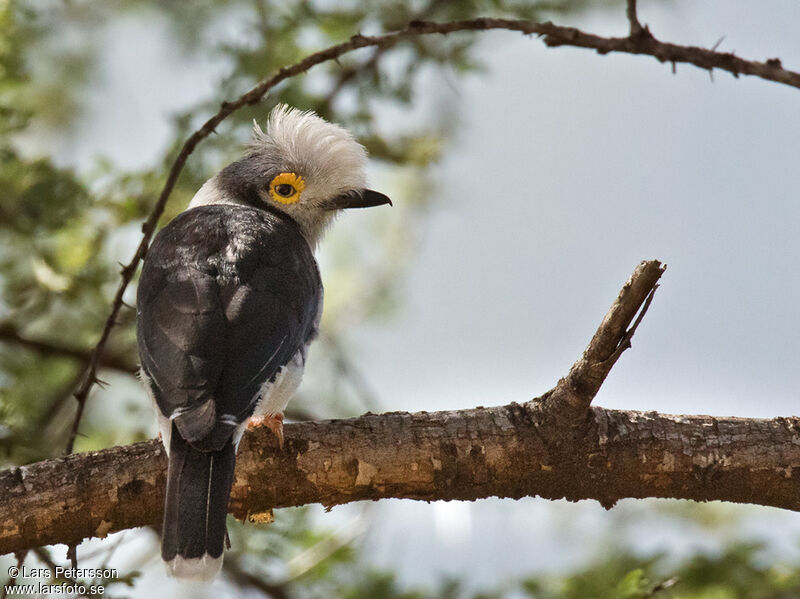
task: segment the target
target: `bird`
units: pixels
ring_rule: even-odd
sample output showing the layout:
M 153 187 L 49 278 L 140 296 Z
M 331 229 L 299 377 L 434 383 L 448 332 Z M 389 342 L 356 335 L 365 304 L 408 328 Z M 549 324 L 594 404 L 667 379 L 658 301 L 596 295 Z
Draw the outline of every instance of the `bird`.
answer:
M 161 440 L 169 459 L 162 529 L 161 556 L 170 575 L 183 579 L 209 581 L 220 571 L 226 537 L 226 518 L 238 445 L 247 428 L 262 425 L 272 429 L 283 449 L 283 412 L 301 382 L 310 344 L 318 336 L 323 300 L 323 286 L 314 254 L 322 235 L 341 210 L 391 204 L 389 197 L 366 187 L 367 152 L 348 130 L 311 112 L 279 104 L 270 113 L 264 130 L 254 120 L 252 137 L 242 158 L 228 165 L 201 186 L 187 207 L 158 233 L 146 254 L 137 292 L 137 342 L 141 366 L 140 377 L 155 408 Z

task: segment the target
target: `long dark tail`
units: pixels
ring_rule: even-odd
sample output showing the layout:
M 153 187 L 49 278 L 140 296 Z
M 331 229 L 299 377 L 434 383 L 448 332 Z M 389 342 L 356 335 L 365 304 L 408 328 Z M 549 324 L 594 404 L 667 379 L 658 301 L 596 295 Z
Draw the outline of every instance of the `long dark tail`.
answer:
M 173 576 L 186 579 L 209 580 L 214 577 L 221 567 L 226 534 L 227 507 L 234 474 L 235 458 L 235 449 L 230 439 L 219 451 L 201 451 L 188 444 L 181 436 L 173 422 L 170 438 L 169 467 L 162 534 L 162 558 Z

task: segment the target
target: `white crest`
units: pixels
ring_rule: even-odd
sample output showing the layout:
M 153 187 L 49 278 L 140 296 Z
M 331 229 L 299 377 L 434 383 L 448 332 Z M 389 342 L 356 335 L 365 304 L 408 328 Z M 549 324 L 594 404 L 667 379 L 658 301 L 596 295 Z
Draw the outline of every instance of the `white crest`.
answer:
M 189 208 L 212 204 L 234 204 L 248 203 L 236 194 L 241 187 L 236 183 L 256 182 L 258 194 L 265 203 L 271 202 L 268 193 L 269 181 L 265 176 L 273 177 L 280 173 L 294 173 L 303 179 L 304 186 L 300 202 L 283 205 L 272 204 L 293 218 L 298 224 L 311 245 L 315 246 L 326 227 L 334 217 L 335 212 L 326 208 L 326 203 L 345 192 L 364 189 L 366 185 L 367 152 L 344 127 L 326 121 L 311 111 L 303 111 L 284 105 L 278 105 L 270 112 L 265 131 L 254 121 L 252 140 L 247 145 L 248 155 L 229 166 L 202 186 L 189 204 Z
M 264 132 L 254 120 L 253 137 L 248 146 L 248 150 L 267 156 L 274 156 L 287 171 L 302 173 L 314 189 L 307 189 L 306 195 L 312 195 L 321 200 L 328 199 L 344 191 L 362 188 L 366 185 L 365 169 L 367 161 L 367 153 L 363 146 L 355 140 L 351 133 L 340 126 L 326 121 L 311 111 L 303 111 L 284 105 L 277 105 L 270 115 Z

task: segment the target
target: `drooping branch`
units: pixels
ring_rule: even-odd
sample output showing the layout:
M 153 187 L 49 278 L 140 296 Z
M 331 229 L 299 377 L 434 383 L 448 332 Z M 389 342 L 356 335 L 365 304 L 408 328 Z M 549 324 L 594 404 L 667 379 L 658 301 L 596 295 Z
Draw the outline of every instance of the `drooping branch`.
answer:
M 800 418 L 780 418 L 769 420 L 667 415 L 591 408 L 589 404 L 611 366 L 629 344 L 664 267 L 655 260 L 640 264 L 616 299 L 582 356 L 553 390 L 526 404 L 443 412 L 369 414 L 346 420 L 286 424 L 286 449 L 280 450 L 270 432 L 258 429 L 245 436 L 239 454 L 230 511 L 242 519 L 274 508 L 312 503 L 330 506 L 363 499 L 404 498 L 427 500 L 471 500 L 491 496 L 515 498 L 537 495 L 545 498 L 596 499 L 608 508 L 621 498 L 665 497 L 743 502 L 800 510 L 800 445 Z M 153 441 L 55 459 L 0 472 L 0 554 L 55 543 L 75 544 L 86 538 L 137 526 L 158 525 L 161 517 L 167 463 L 159 441 Z M 567 382 L 584 399 L 572 406 L 573 415 L 584 414 L 576 422 L 553 428 L 553 411 L 564 407 L 553 399 Z
M 347 41 L 314 53 L 293 65 L 282 68 L 233 101 L 223 102 L 219 110 L 186 140 L 172 164 L 161 192 L 147 219 L 142 226 L 143 236 L 132 258 L 121 270 L 121 279 L 99 339 L 91 355 L 83 381 L 75 393 L 78 406 L 66 452 L 71 453 L 89 393 L 96 382 L 100 359 L 123 302 L 124 293 L 145 253 L 176 182 L 188 159 L 200 142 L 213 133 L 218 125 L 234 112 L 245 106 L 257 104 L 267 92 L 286 79 L 304 73 L 315 66 L 361 48 L 374 47 L 378 49 L 389 48 L 407 39 L 420 35 L 447 34 L 464 31 L 508 30 L 540 36 L 548 47 L 571 46 L 592 49 L 603 55 L 614 52 L 653 56 L 661 62 L 686 63 L 711 71 L 715 68 L 727 71 L 736 76 L 744 74 L 800 88 L 800 73 L 784 69 L 779 59 L 775 58 L 762 62 L 742 59 L 731 53 L 723 53 L 698 47 L 682 46 L 659 41 L 637 20 L 635 0 L 628 0 L 627 14 L 630 24 L 630 36 L 613 38 L 594 35 L 575 28 L 559 26 L 549 22 L 542 23 L 509 19 L 480 18 L 442 23 L 423 21 L 413 21 L 404 29 L 376 36 L 355 35 Z

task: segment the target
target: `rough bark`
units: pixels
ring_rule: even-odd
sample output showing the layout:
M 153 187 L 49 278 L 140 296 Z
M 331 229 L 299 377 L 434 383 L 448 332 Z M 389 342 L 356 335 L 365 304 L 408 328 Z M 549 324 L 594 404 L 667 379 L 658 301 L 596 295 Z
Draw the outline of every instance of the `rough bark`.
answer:
M 665 497 L 743 502 L 800 510 L 800 447 L 800 418 L 783 418 L 768 420 L 665 415 L 591 408 L 589 404 L 616 360 L 627 347 L 651 300 L 663 267 L 658 261 L 641 262 L 623 288 L 580 359 L 554 389 L 526 404 L 443 412 L 368 414 L 352 419 L 286 425 L 286 447 L 281 451 L 271 433 L 260 429 L 245 436 L 239 454 L 230 511 L 239 518 L 255 518 L 272 508 L 315 503 L 329 506 L 364 499 L 472 500 L 491 496 L 515 498 L 537 495 L 548 499 L 596 499 L 608 508 L 621 498 Z M 160 524 L 167 463 L 159 440 L 64 457 L 0 472 L 0 554 L 56 543 L 75 544 L 83 539 L 133 527 Z
M 596 499 L 608 508 L 621 498 L 665 497 L 743 502 L 800 510 L 800 448 L 800 418 L 766 420 L 685 416 L 592 409 L 582 434 L 560 443 L 547 440 L 535 405 L 514 405 L 447 412 L 370 414 L 347 420 L 286 424 L 286 450 L 280 451 L 269 431 L 256 431 L 245 436 L 239 456 L 230 510 L 240 519 L 272 508 L 315 503 L 329 506 L 363 499 L 404 498 L 423 500 L 471 500 L 491 496 L 517 498 L 536 495 L 550 499 Z M 160 524 L 167 462 L 158 440 L 86 454 L 76 454 L 0 473 L 0 554 L 55 543 L 71 543 L 131 527 Z

